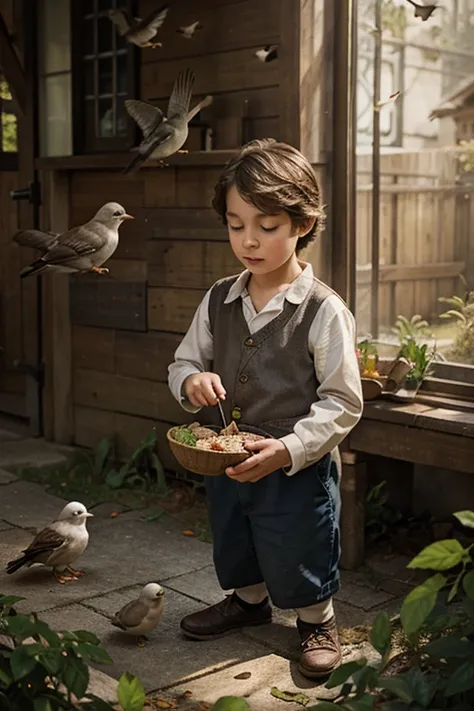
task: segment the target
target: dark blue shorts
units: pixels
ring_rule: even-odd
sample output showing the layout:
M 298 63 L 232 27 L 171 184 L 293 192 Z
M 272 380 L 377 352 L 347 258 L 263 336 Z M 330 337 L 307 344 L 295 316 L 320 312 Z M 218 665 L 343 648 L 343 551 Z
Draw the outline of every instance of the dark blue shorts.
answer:
M 281 469 L 254 483 L 238 483 L 225 475 L 205 478 L 211 528 L 213 537 L 214 562 L 220 585 L 226 590 L 265 582 L 274 604 L 283 609 L 304 607 L 327 599 L 340 589 L 338 568 L 340 549 L 339 514 L 340 504 L 339 479 L 336 465 L 329 454 L 317 463 L 289 477 Z

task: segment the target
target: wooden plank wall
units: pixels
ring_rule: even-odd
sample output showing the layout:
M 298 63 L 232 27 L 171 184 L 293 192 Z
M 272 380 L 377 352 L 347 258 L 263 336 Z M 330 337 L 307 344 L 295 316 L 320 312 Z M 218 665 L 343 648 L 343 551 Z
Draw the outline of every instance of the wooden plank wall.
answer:
M 474 284 L 474 249 L 471 236 L 472 216 L 474 212 L 474 190 L 472 186 L 460 186 L 456 181 L 457 167 L 455 157 L 448 152 L 440 150 L 414 153 L 398 153 L 381 156 L 380 257 L 379 305 L 380 323 L 382 327 L 392 327 L 398 314 L 410 317 L 417 313 L 430 320 L 446 309 L 446 305 L 439 302 L 439 297 L 459 293 L 460 283 L 458 275 L 463 272 L 469 284 Z M 371 203 L 371 156 L 358 156 L 357 232 L 357 298 L 356 315 L 360 332 L 370 332 Z
M 255 56 L 255 51 L 266 45 L 279 42 L 280 5 L 283 0 L 274 0 L 271 4 L 266 0 L 204 0 L 198 3 L 194 0 L 182 0 L 178 3 L 172 3 L 160 35 L 164 47 L 157 49 L 145 49 L 141 54 L 141 98 L 165 109 L 175 79 L 180 71 L 188 67 L 192 68 L 196 75 L 192 105 L 209 93 L 215 98 L 212 106 L 202 112 L 201 119 L 210 123 L 213 131 L 212 148 L 217 149 L 235 148 L 250 139 L 272 136 L 278 138 L 280 105 L 279 86 L 279 62 L 262 63 Z M 186 39 L 175 30 L 198 20 L 204 26 L 190 39 Z M 188 148 L 199 148 L 200 130 L 191 130 L 187 144 Z M 141 0 L 139 4 L 141 17 L 156 6 L 156 0 Z

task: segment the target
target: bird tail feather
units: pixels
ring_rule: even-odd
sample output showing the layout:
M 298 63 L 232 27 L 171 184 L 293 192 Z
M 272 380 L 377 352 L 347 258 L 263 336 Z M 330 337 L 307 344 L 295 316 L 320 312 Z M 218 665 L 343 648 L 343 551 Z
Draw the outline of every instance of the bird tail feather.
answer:
M 146 159 L 146 156 L 143 156 L 142 153 L 137 153 L 126 167 L 122 172 L 122 174 L 129 174 L 137 172 L 140 168 L 142 164 Z
M 7 574 L 11 574 L 17 571 L 22 567 L 29 562 L 29 556 L 24 555 L 19 558 L 15 560 L 8 562 L 6 569 Z
M 20 273 L 20 278 L 25 278 L 37 274 L 37 275 L 44 271 L 48 266 L 41 257 L 30 265 L 24 268 Z

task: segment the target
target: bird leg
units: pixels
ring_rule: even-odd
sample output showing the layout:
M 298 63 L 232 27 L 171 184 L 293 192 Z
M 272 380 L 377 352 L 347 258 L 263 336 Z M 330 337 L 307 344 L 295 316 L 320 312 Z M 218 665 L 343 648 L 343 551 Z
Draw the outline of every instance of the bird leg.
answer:
M 181 149 L 177 151 L 177 153 L 186 154 L 187 154 L 190 152 L 186 149 Z
M 55 569 L 53 569 L 53 575 L 57 582 L 61 584 L 65 584 L 67 582 L 71 581 L 78 580 L 78 578 L 72 575 L 65 575 L 63 571 L 63 573 L 59 572 Z
M 161 160 L 159 160 L 157 164 L 157 168 L 158 167 L 162 168 L 169 167 L 169 164 L 168 164 Z
M 156 42 L 154 43 L 150 41 L 139 45 L 142 48 L 150 48 L 154 49 L 158 47 L 162 47 L 162 43 L 160 42 Z
M 109 269 L 104 267 L 100 267 L 92 266 L 90 270 L 90 271 L 94 272 L 98 274 L 107 274 L 109 273 Z
M 146 646 L 148 640 L 146 636 L 142 635 L 138 635 L 140 636 L 137 636 L 136 646 L 142 648 Z
M 73 569 L 71 566 L 66 566 L 66 570 L 73 576 L 77 576 L 81 577 L 85 575 L 85 572 L 83 571 Z

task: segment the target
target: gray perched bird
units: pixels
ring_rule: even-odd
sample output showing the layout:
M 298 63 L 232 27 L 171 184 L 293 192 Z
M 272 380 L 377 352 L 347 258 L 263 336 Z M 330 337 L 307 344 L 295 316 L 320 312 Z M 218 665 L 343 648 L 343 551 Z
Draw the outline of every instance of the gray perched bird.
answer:
M 422 21 L 427 21 L 431 16 L 438 6 L 435 4 L 428 4 L 426 5 L 418 3 L 413 0 L 407 0 L 415 9 L 414 15 L 416 19 L 416 17 L 420 17 Z
M 189 112 L 189 108 L 195 76 L 192 70 L 186 69 L 177 76 L 169 101 L 166 118 L 159 108 L 138 100 L 125 100 L 125 107 L 130 116 L 136 121 L 143 133 L 143 139 L 136 149 L 137 154 L 122 172 L 126 174 L 138 171 L 143 163 L 150 158 L 160 160 L 163 165 L 163 158 L 167 157 L 180 150 L 188 137 L 188 123 L 201 109 L 212 103 L 212 96 L 207 96 Z
M 91 220 L 84 224 L 61 234 L 57 235 L 36 230 L 22 230 L 13 235 L 13 239 L 18 245 L 33 247 L 42 251 L 43 255 L 21 271 L 21 278 L 47 271 L 52 271 L 65 273 L 84 272 L 92 271 L 101 274 L 108 273 L 108 269 L 101 266 L 111 257 L 118 245 L 119 237 L 118 230 L 121 224 L 125 220 L 133 219 L 122 206 L 114 202 L 109 202 L 102 206 Z
M 180 34 L 187 39 L 191 39 L 196 31 L 203 29 L 203 25 L 198 21 L 197 21 L 187 26 L 182 26 L 175 31 Z
M 37 534 L 28 548 L 22 551 L 23 555 L 17 559 L 8 562 L 6 570 L 7 574 L 15 573 L 24 565 L 30 566 L 37 563 L 52 567 L 55 579 L 62 584 L 69 581 L 76 580 L 85 573 L 70 567 L 73 562 L 83 554 L 88 544 L 89 536 L 86 526 L 87 518 L 92 517 L 83 504 L 74 501 L 67 504 L 62 510 L 56 520 Z
M 136 45 L 141 48 L 149 47 L 154 48 L 163 46 L 161 42 L 153 42 L 151 41 L 163 24 L 169 9 L 169 5 L 165 5 L 153 11 L 143 18 L 132 18 L 128 12 L 122 9 L 110 10 L 108 14 L 110 19 L 116 26 L 119 34 L 127 39 L 127 41 Z
M 164 606 L 164 590 L 158 583 L 148 583 L 142 590 L 138 598 L 128 603 L 116 613 L 111 621 L 111 624 L 123 631 L 137 637 L 137 646 L 144 646 L 146 638 L 145 635 L 153 630 L 158 624 L 161 618 Z

